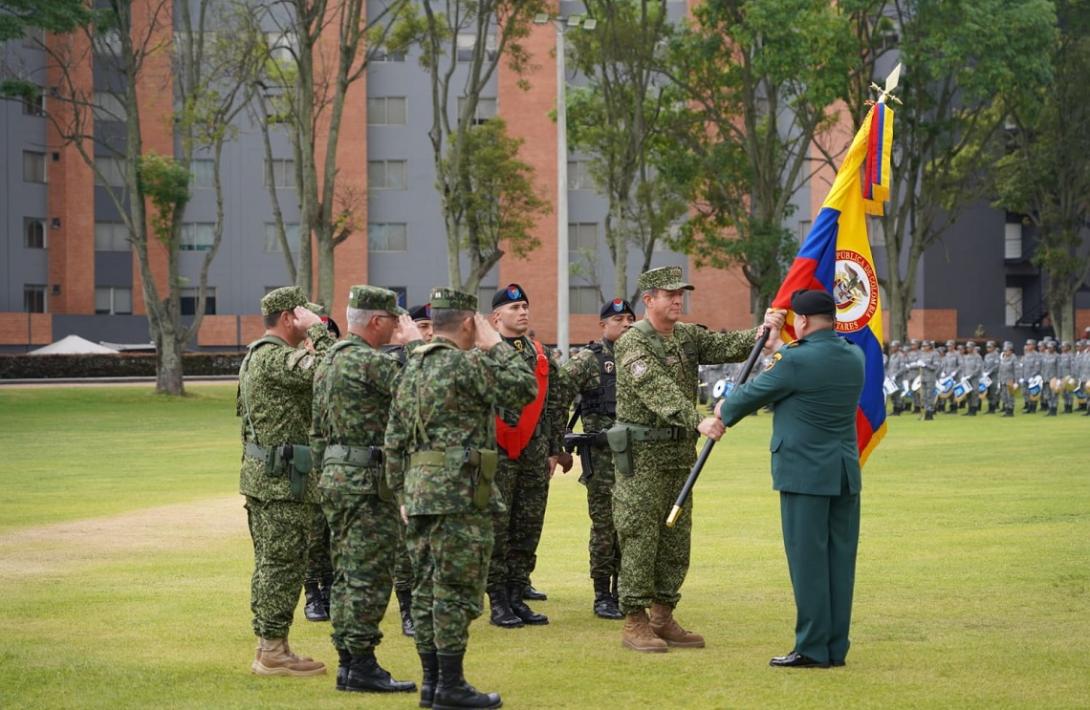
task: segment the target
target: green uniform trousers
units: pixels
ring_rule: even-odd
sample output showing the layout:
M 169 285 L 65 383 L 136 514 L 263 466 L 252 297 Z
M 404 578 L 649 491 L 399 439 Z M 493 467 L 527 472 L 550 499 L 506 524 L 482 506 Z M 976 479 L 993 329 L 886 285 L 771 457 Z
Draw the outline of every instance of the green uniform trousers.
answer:
M 322 505 L 331 533 L 334 571 L 330 615 L 333 629 L 332 638 L 335 647 L 359 655 L 380 643 L 382 636 L 379 625 L 389 602 L 401 522 L 395 502 L 384 501 L 374 494 L 344 493 L 335 488 L 321 488 Z
M 398 529 L 398 540 L 396 558 L 393 577 L 394 579 L 394 589 L 401 591 L 411 591 L 413 587 L 412 564 L 406 541 L 406 537 L 405 526 L 399 522 Z
M 251 585 L 251 605 L 254 633 L 260 637 L 274 639 L 287 637 L 299 598 L 306 567 L 308 533 L 312 520 L 313 505 L 299 502 L 282 500 L 265 501 L 247 495 L 245 505 L 254 552 L 255 565 Z
M 537 560 L 536 551 L 541 537 L 549 492 L 548 455 L 543 442 L 534 441 L 521 453 L 519 459 L 513 461 L 501 454 L 495 480 L 507 510 L 493 513 L 494 546 L 488 576 L 488 587 L 515 584 L 528 585 Z
M 589 551 L 590 577 L 594 579 L 607 579 L 619 573 L 620 561 L 620 546 L 613 520 L 613 499 L 614 477 L 611 452 L 607 448 L 604 452 L 592 451 L 591 455 L 595 473 L 586 484 L 586 491 L 589 517 L 591 522 L 588 547 Z
M 463 653 L 467 647 L 469 623 L 482 614 L 484 591 L 493 543 L 491 513 L 484 512 L 444 515 L 422 515 L 409 517 L 406 538 L 412 561 L 414 583 L 411 608 L 415 631 L 414 639 L 419 652 Z
M 326 583 L 333 575 L 333 571 L 330 546 L 331 547 L 330 529 L 321 505 L 313 505 L 312 520 L 308 533 L 308 543 L 307 564 L 305 582 L 312 583 Z
M 691 444 L 685 444 L 688 450 L 678 452 L 671 456 L 668 448 L 657 446 L 651 455 L 641 455 L 642 446 L 634 444 L 634 472 L 631 477 L 618 474 L 613 493 L 613 513 L 621 550 L 619 589 L 621 611 L 626 614 L 649 607 L 653 601 L 674 607 L 680 599 L 680 589 L 687 573 L 690 560 L 692 495 L 686 501 L 681 518 L 673 528 L 666 527 L 665 521 L 689 472 L 689 466 L 677 464 L 692 459 Z
M 850 494 L 845 475 L 840 496 L 822 496 L 783 492 L 780 496 L 783 537 L 797 611 L 795 651 L 820 662 L 839 662 L 844 660 L 850 646 L 849 637 L 856 559 L 860 522 L 860 494 Z

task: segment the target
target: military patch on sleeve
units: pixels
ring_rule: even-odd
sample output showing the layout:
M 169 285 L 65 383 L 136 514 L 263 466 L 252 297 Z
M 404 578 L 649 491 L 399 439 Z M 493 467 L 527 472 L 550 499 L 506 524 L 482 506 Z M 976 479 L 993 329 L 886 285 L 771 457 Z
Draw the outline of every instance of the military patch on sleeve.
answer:
M 777 362 L 781 360 L 783 356 L 781 352 L 776 352 L 771 358 L 765 368 L 766 372 L 773 369 Z
M 639 379 L 648 372 L 648 364 L 641 359 L 637 359 L 627 365 L 630 373 L 635 379 Z

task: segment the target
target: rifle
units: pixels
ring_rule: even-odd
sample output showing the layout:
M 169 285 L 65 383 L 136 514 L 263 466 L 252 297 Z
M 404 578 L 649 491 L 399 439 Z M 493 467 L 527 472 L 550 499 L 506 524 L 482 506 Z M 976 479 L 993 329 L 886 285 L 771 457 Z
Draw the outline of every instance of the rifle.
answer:
M 578 480 L 585 486 L 594 474 L 591 453 L 592 448 L 605 442 L 605 433 L 601 432 L 576 434 L 572 431 L 581 414 L 582 403 L 580 401 L 567 424 L 563 447 L 567 453 L 576 453 L 580 458 L 582 472 Z
M 673 507 L 666 521 L 667 527 L 673 527 L 680 516 L 682 508 L 703 468 L 716 442 L 712 439 L 707 439 L 696 461 L 680 491 Z M 755 364 L 769 337 L 769 331 L 766 329 L 755 344 L 743 366 L 737 378 L 738 385 L 744 384 L 753 370 Z

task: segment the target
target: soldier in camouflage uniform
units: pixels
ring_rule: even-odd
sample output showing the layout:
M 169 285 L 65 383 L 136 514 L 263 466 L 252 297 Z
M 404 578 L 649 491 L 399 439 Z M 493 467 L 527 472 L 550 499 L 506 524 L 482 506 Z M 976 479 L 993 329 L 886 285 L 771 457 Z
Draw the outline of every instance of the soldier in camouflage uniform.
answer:
M 1046 416 L 1057 416 L 1057 407 L 1058 393 L 1054 388 L 1059 375 L 1059 363 L 1054 341 L 1048 339 L 1044 344 L 1044 351 L 1041 355 L 1041 374 L 1043 379 L 1042 392 L 1043 407 L 1047 412 Z
M 329 527 L 320 505 L 314 505 L 312 515 L 312 520 L 308 535 L 307 568 L 304 584 L 305 603 L 304 616 L 309 621 L 315 622 L 328 621 L 330 617 L 330 596 L 333 577 L 333 569 L 331 557 Z M 328 315 L 325 308 L 318 304 L 308 303 L 307 308 L 320 317 L 333 339 L 341 337 L 339 327 Z M 305 346 L 313 350 L 313 346 L 307 338 Z
M 501 335 L 521 356 L 538 380 L 538 395 L 525 409 L 503 409 L 497 412 L 497 438 L 500 454 L 497 481 L 506 509 L 495 513 L 493 523 L 494 545 L 488 578 L 488 594 L 491 608 L 490 623 L 505 628 L 547 624 L 548 617 L 532 610 L 524 600 L 536 562 L 536 552 L 544 521 L 550 479 L 557 461 L 562 461 L 565 473 L 572 466 L 571 456 L 562 449 L 566 411 L 562 376 L 552 352 L 527 335 L 529 327 L 529 295 L 517 284 L 510 284 L 494 293 L 491 321 Z
M 991 380 L 991 384 L 987 387 L 986 397 L 988 405 L 987 413 L 992 414 L 996 412 L 999 396 L 999 380 L 997 376 L 1000 355 L 997 349 L 995 340 L 988 340 L 985 346 L 985 353 L 983 356 L 983 375 L 985 375 Z
M 378 663 L 374 652 L 382 637 L 379 625 L 388 604 L 401 527 L 396 502 L 385 484 L 382 449 L 391 400 L 401 367 L 396 358 L 378 350 L 389 342 L 397 328 L 418 344 L 420 333 L 397 303 L 395 292 L 372 286 L 352 286 L 346 316 L 349 335 L 329 349 L 316 369 L 311 437 L 314 456 L 320 465 L 319 487 L 322 505 L 331 532 L 334 573 L 332 592 L 332 638 L 340 660 L 336 684 L 337 690 L 359 692 L 411 692 L 417 688 L 413 683 L 394 680 Z
M 958 346 L 954 340 L 947 340 L 945 346 L 945 350 L 938 348 L 941 355 L 941 372 L 940 379 L 950 376 L 954 376 L 956 380 L 960 378 L 961 360 L 961 356 L 958 350 Z M 947 411 L 952 413 L 956 413 L 957 401 L 951 396 L 946 399 L 937 403 L 937 411 L 942 412 Z
M 605 432 L 614 425 L 616 414 L 616 369 L 613 354 L 615 341 L 629 329 L 636 320 L 631 305 L 621 299 L 615 299 L 603 306 L 600 312 L 601 339 L 589 345 L 563 365 L 563 370 L 570 385 L 570 393 L 580 395 L 577 411 L 583 422 L 583 434 L 598 434 L 601 440 L 590 447 L 589 457 L 591 470 L 584 470 L 579 481 L 586 485 L 588 509 L 591 525 L 589 541 L 590 573 L 595 593 L 593 611 L 599 618 L 614 619 L 624 618 L 618 607 L 615 582 L 620 566 L 620 548 L 613 520 L 613 488 L 615 479 L 612 455 L 605 441 Z
M 1024 344 L 1023 355 L 1019 362 L 1019 375 L 1023 390 L 1024 404 L 1023 413 L 1036 413 L 1038 406 L 1038 401 L 1033 399 L 1030 394 L 1028 384 L 1029 380 L 1041 374 L 1041 356 L 1037 349 L 1037 342 L 1033 339 L 1027 339 Z M 1042 383 L 1042 391 L 1048 384 Z
M 1018 373 L 1019 365 L 1017 356 L 1015 355 L 1013 342 L 1005 341 L 1002 348 L 1002 352 L 999 358 L 995 377 L 999 392 L 1000 405 L 1003 412 L 1003 417 L 1014 417 L 1014 389 L 1018 383 Z
M 980 408 L 978 386 L 983 368 L 983 359 L 979 353 L 976 342 L 969 342 L 965 348 L 966 352 L 962 357 L 960 373 L 969 383 L 968 401 L 966 416 L 975 416 Z
M 885 372 L 893 381 L 897 388 L 891 395 L 892 411 L 892 416 L 899 416 L 907 404 L 902 401 L 902 382 L 906 373 L 906 356 L 901 347 L 901 342 L 895 340 L 890 343 L 889 354 Z
M 937 399 L 936 378 L 939 371 L 942 366 L 941 357 L 935 349 L 932 341 L 924 340 L 921 344 L 921 349 L 917 361 L 916 373 L 921 377 L 922 385 L 917 394 L 922 401 L 925 421 L 933 420 Z
M 716 417 L 701 418 L 696 409 L 698 365 L 744 360 L 754 345 L 757 330 L 713 333 L 697 325 L 680 322 L 684 291 L 694 288 L 683 281 L 681 266 L 655 268 L 641 275 L 638 282 L 647 316 L 617 341 L 614 354 L 617 365 L 617 423 L 608 435 L 618 476 L 614 489 L 614 518 L 621 545 L 620 602 L 626 618 L 621 644 L 639 652 L 665 652 L 668 646 L 704 647 L 703 636 L 684 630 L 672 616 L 690 560 L 691 497 L 676 527 L 666 527 L 665 521 L 695 459 L 698 433 L 717 439 L 725 429 Z M 783 315 L 769 311 L 764 322 L 777 331 L 783 324 Z
M 1067 378 L 1074 378 L 1075 373 L 1074 362 L 1074 355 L 1072 351 L 1072 344 L 1068 341 L 1064 341 L 1060 347 L 1060 352 L 1058 356 L 1058 375 L 1063 384 L 1063 389 L 1064 413 L 1069 414 L 1073 412 L 1073 391 L 1067 384 L 1071 381 Z
M 521 356 L 477 313 L 477 297 L 442 287 L 431 292 L 433 341 L 414 350 L 404 370 L 394 401 L 385 437 L 387 474 L 390 487 L 402 502 L 402 514 L 408 522 L 406 537 L 413 563 L 414 585 L 412 601 L 416 644 L 423 667 L 420 707 L 500 707 L 500 695 L 479 693 L 464 680 L 463 663 L 471 620 L 480 616 L 492 545 L 492 513 L 505 507 L 494 479 L 497 461 L 493 408 L 520 409 L 536 396 L 536 379 Z
M 240 493 L 245 496 L 249 528 L 254 547 L 255 565 L 250 592 L 254 631 L 260 640 L 251 670 L 258 675 L 306 676 L 325 673 L 325 664 L 292 654 L 287 639 L 306 569 L 308 534 L 317 494 L 308 441 L 314 368 L 318 357 L 332 345 L 332 339 L 319 317 L 306 308 L 307 300 L 299 288 L 289 287 L 272 290 L 260 301 L 266 329 L 264 336 L 250 345 L 240 369 L 235 413 L 242 418 L 241 433 L 243 448 L 240 475 Z M 315 352 L 298 347 L 309 336 Z

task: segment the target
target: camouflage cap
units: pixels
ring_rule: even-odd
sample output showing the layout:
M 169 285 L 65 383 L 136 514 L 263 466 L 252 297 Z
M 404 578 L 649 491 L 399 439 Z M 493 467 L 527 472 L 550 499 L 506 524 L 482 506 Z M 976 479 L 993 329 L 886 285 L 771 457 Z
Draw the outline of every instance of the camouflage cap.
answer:
M 291 310 L 300 306 L 307 306 L 308 302 L 302 290 L 298 287 L 290 286 L 275 289 L 266 294 L 261 300 L 261 309 L 262 315 L 270 315 Z
M 450 288 L 444 287 L 436 287 L 431 290 L 430 299 L 431 310 L 444 309 L 466 311 L 476 311 L 478 307 L 478 297 Z
M 406 310 L 397 305 L 397 295 L 392 291 L 384 288 L 368 285 L 355 285 L 350 288 L 349 297 L 349 307 L 357 309 L 373 311 L 385 311 L 396 316 L 407 314 Z
M 321 316 L 327 316 L 326 308 L 320 304 L 309 302 L 305 304 L 305 307 L 316 315 Z
M 651 289 L 674 290 L 684 289 L 689 290 L 694 290 L 694 286 L 684 281 L 682 268 L 678 266 L 667 266 L 652 269 L 643 273 L 639 276 L 637 286 L 640 291 L 646 291 Z

